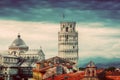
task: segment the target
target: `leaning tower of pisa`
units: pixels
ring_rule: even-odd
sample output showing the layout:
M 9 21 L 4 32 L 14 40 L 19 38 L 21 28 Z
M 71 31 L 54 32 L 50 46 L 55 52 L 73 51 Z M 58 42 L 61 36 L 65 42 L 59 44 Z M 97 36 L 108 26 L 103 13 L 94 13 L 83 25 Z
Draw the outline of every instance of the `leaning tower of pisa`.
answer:
M 79 58 L 78 53 L 78 32 L 76 30 L 76 22 L 61 22 L 60 25 L 60 31 L 58 33 L 58 56 L 64 58 L 64 59 L 72 61 L 77 63 L 78 61 L 78 56 Z

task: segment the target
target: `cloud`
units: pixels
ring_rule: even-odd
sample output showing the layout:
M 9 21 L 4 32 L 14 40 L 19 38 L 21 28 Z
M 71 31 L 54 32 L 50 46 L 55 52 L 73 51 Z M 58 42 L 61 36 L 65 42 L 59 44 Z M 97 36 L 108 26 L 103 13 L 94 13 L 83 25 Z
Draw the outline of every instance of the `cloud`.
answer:
M 21 37 L 30 48 L 34 49 L 35 47 L 35 49 L 38 48 L 36 49 L 40 48 L 40 46 L 42 47 L 44 52 L 48 54 L 50 54 L 49 52 L 53 51 L 54 54 L 56 50 L 56 53 L 57 51 L 57 49 L 56 49 L 57 45 L 57 36 L 59 25 L 53 24 L 42 23 L 36 22 L 26 22 L 10 21 L 0 21 L 1 26 L 0 29 L 0 45 L 1 43 L 0 48 L 6 50 L 7 50 L 8 46 L 12 43 L 13 40 L 17 38 L 17 34 L 20 33 L 21 35 Z M 3 46 L 4 44 L 4 48 Z M 57 53 L 55 54 L 57 55 Z
M 65 0 L 67 1 L 61 0 L 58 1 L 54 0 L 33 0 L 35 1 L 31 0 L 26 0 L 28 1 L 24 0 L 2 0 L 0 1 L 1 7 L 6 7 L 4 6 L 11 7 L 21 8 L 32 7 L 54 7 L 52 8 L 56 7 L 60 8 L 58 7 L 67 8 L 72 8 L 87 9 L 119 9 L 119 1 L 117 0 L 90 0 L 92 1 L 86 0 L 73 0 L 75 1 L 71 0 Z
M 12 20 L 25 21 L 42 22 L 47 22 L 58 23 L 63 20 L 62 16 L 63 12 L 65 15 L 65 19 L 68 20 L 79 22 L 84 22 L 88 23 L 95 22 L 101 22 L 107 25 L 105 26 L 107 27 L 111 27 L 111 25 L 112 25 L 119 28 L 119 24 L 120 22 L 119 18 L 120 12 L 120 3 L 116 0 L 112 1 L 114 0 L 90 0 L 92 1 L 86 0 L 65 0 L 67 1 L 62 0 L 58 1 L 54 0 L 19 0 L 1 0 L 0 3 L 0 19 L 3 20 Z
M 19 33 L 21 34 L 21 38 L 25 41 L 26 45 L 27 45 L 32 49 L 37 49 L 41 46 L 47 58 L 54 56 L 57 56 L 58 52 L 58 32 L 60 29 L 60 25 L 55 23 L 41 22 L 27 22 L 19 21 L 5 20 L 1 20 L 0 23 L 1 24 L 0 27 L 0 49 L 7 50 L 9 45 L 11 44 L 13 40 L 17 38 L 17 34 Z M 104 38 L 104 36 L 109 37 L 109 35 L 118 35 L 120 34 L 120 30 L 118 29 L 104 27 L 104 25 L 105 24 L 97 22 L 99 23 L 94 22 L 96 23 L 77 23 L 76 30 L 78 31 L 79 35 L 79 57 L 82 58 L 93 57 L 97 56 L 106 57 L 110 58 L 110 57 L 114 58 L 115 57 L 120 57 L 120 53 L 119 48 L 120 45 L 119 36 L 116 40 L 116 37 L 112 37 L 108 39 L 109 38 Z M 3 46 L 4 44 L 4 48 Z M 99 36 L 100 35 L 102 36 Z
M 79 54 L 80 58 L 91 57 L 99 56 L 103 57 L 103 56 L 108 58 L 115 57 L 120 57 L 119 52 L 120 52 L 120 48 L 114 45 L 120 45 L 119 38 L 120 40 L 119 36 L 117 39 L 114 37 L 109 38 L 111 39 L 105 38 L 104 37 L 104 36 L 109 37 L 109 35 L 119 35 L 120 31 L 119 29 L 107 28 L 105 28 L 103 24 L 99 23 L 95 24 L 97 23 L 90 23 L 92 24 L 82 25 L 79 24 L 80 28 L 79 26 L 77 30 L 79 31 Z M 92 25 L 97 25 L 102 27 L 92 27 Z M 97 36 L 100 35 L 101 35 L 101 37 Z

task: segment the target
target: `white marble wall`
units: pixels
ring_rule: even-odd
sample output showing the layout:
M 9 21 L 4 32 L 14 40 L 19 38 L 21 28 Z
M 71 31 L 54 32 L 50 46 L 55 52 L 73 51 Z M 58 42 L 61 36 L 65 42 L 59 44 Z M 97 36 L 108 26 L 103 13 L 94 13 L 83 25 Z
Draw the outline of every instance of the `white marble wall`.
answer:
M 75 27 L 76 23 L 74 22 L 61 22 L 60 26 L 61 28 L 60 27 L 60 32 L 58 32 L 58 54 L 59 56 L 68 60 L 73 60 L 71 61 L 77 62 L 78 60 L 78 33 L 75 29 Z

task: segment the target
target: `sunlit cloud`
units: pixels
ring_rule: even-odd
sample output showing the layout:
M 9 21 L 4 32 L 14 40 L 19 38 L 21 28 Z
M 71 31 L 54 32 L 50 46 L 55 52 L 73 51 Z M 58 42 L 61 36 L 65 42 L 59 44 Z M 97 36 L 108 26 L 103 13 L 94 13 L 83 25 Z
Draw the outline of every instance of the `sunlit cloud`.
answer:
M 56 23 L 42 22 L 25 22 L 21 21 L 5 20 L 0 20 L 0 25 L 1 23 L 0 30 L 0 49 L 5 50 L 7 50 L 9 45 L 11 44 L 13 40 L 17 38 L 17 34 L 20 33 L 21 35 L 21 37 L 30 48 L 35 49 L 39 49 L 40 47 L 41 46 L 47 58 L 55 56 L 59 55 L 58 54 L 58 31 L 60 31 L 60 25 Z M 120 34 L 120 30 L 116 28 L 109 28 L 105 27 L 103 23 L 96 22 L 94 23 L 84 24 L 82 23 L 77 23 L 76 30 L 78 31 L 79 35 L 79 57 L 82 58 L 94 57 L 96 56 L 110 58 L 120 58 L 120 38 L 118 37 L 109 37 L 112 36 L 118 35 Z

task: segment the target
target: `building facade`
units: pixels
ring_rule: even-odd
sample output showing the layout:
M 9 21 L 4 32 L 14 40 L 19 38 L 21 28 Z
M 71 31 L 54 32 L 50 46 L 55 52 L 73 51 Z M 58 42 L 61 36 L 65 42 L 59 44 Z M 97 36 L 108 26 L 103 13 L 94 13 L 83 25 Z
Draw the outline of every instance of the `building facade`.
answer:
M 67 60 L 70 60 L 77 63 L 78 61 L 79 56 L 78 55 L 78 32 L 76 30 L 76 22 L 61 22 L 60 25 L 60 31 L 58 33 L 58 56 L 63 58 Z
M 36 63 L 36 66 L 33 70 L 33 80 L 47 80 L 47 79 L 52 77 L 53 78 L 56 76 L 69 73 L 73 72 L 75 64 L 75 63 L 64 59 L 56 56 L 51 58 L 50 58 Z M 55 80 L 57 79 L 53 79 L 51 80 Z
M 41 48 L 39 49 L 29 49 L 29 45 L 28 47 L 22 39 L 20 35 L 17 36 L 17 37 L 12 43 L 9 47 L 7 52 L 6 53 L 4 52 L 1 53 L 0 58 L 0 63 L 1 71 L 0 71 L 2 76 L 4 79 L 5 80 L 29 80 L 27 79 L 32 78 L 33 72 L 32 73 L 32 68 L 36 67 L 35 66 L 35 64 L 37 61 L 41 61 L 45 59 L 45 56 Z
M 99 80 L 99 79 L 97 75 L 97 68 L 95 64 L 94 64 L 91 60 L 88 65 L 86 67 L 85 71 L 85 75 L 83 79 L 81 80 Z

